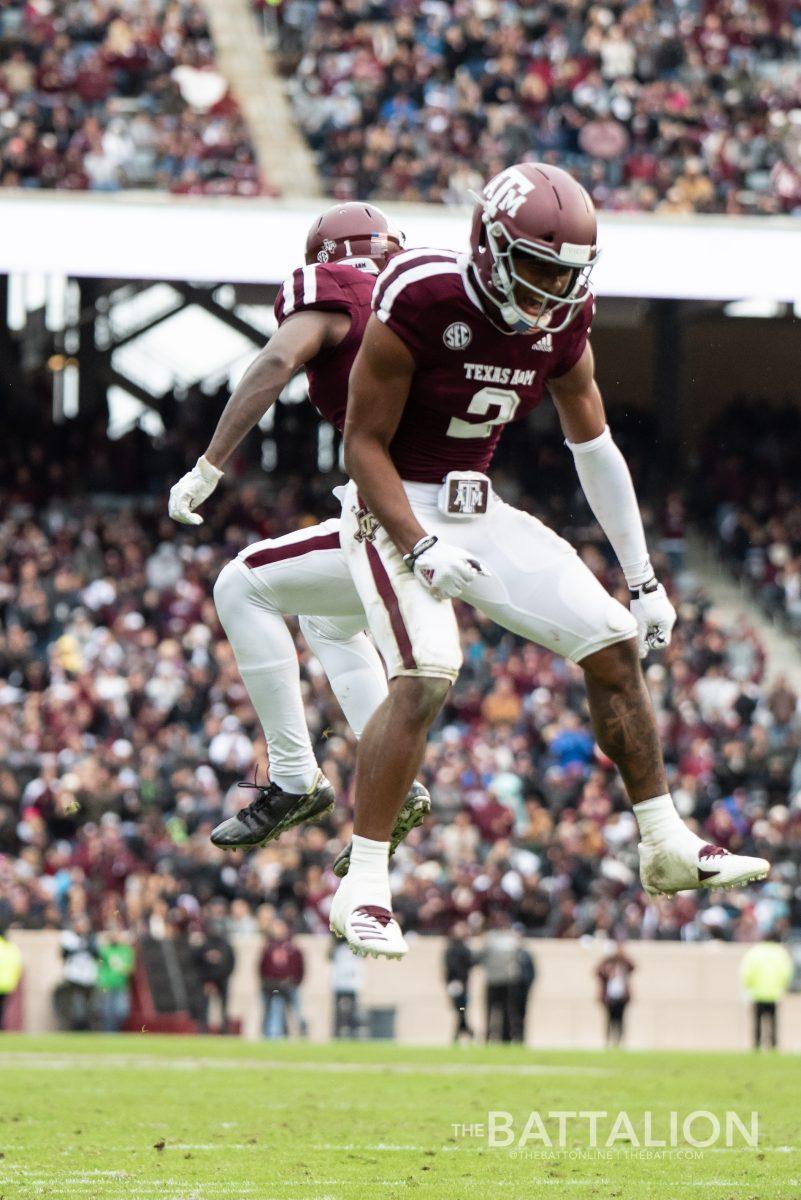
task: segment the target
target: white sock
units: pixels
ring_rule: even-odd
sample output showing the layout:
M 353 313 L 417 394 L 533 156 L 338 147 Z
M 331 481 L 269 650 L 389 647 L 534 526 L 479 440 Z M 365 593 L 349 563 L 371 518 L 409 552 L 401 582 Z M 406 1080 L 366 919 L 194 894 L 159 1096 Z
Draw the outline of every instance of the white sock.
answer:
M 388 866 L 390 841 L 377 841 L 354 834 L 352 840 L 352 846 L 349 869 L 347 878 L 350 882 L 351 897 L 355 906 L 359 904 L 372 904 L 392 910 Z
M 300 686 L 299 668 L 294 642 L 282 616 L 273 609 L 251 581 L 247 569 L 235 560 L 223 568 L 214 590 L 215 606 L 238 665 L 242 679 L 262 727 L 268 747 L 270 762 L 270 777 L 278 786 L 292 793 L 304 793 L 312 785 L 318 769 L 307 727 Z
M 388 689 L 386 675 L 377 651 L 365 633 L 360 631 L 350 636 L 354 618 L 328 618 L 301 616 L 299 620 L 304 637 L 322 665 L 347 721 L 357 738 L 361 735 L 369 719 L 386 697 Z
M 642 842 L 653 846 L 661 844 L 670 836 L 682 830 L 688 836 L 692 832 L 685 826 L 675 807 L 670 794 L 665 794 L 633 805 L 633 811 L 638 823 Z
M 269 777 L 271 782 L 284 791 L 290 794 L 301 795 L 310 791 L 319 769 L 315 769 L 314 774 L 310 777 L 308 773 L 301 775 L 289 775 L 276 772 L 271 758 Z

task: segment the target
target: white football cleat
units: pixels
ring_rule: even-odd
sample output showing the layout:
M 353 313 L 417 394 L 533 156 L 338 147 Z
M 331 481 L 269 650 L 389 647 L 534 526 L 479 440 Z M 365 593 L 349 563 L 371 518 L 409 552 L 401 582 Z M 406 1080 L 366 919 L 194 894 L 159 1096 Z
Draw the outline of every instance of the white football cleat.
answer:
M 650 896 L 669 895 L 682 891 L 700 889 L 731 888 L 766 878 L 770 868 L 768 861 L 762 858 L 734 854 L 721 847 L 706 843 L 688 831 L 681 831 L 655 846 L 641 842 L 639 846 L 640 858 L 640 877 L 644 890 Z
M 339 885 L 332 902 L 329 919 L 329 927 L 336 936 L 344 938 L 354 954 L 361 957 L 369 955 L 376 958 L 400 959 L 407 953 L 408 947 L 391 910 L 381 904 L 353 901 L 351 894 L 351 878 L 347 875 Z

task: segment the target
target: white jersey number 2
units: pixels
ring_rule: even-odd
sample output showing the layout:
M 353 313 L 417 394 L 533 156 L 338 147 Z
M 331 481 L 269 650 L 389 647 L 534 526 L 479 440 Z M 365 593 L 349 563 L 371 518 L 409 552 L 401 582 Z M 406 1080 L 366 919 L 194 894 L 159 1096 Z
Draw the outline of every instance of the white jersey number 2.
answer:
M 484 387 L 473 396 L 466 413 L 477 416 L 486 415 L 493 407 L 499 410 L 490 420 L 473 424 L 457 417 L 452 417 L 447 430 L 447 437 L 467 439 L 482 439 L 490 436 L 494 426 L 503 425 L 512 420 L 520 403 L 520 396 L 515 390 L 492 387 Z

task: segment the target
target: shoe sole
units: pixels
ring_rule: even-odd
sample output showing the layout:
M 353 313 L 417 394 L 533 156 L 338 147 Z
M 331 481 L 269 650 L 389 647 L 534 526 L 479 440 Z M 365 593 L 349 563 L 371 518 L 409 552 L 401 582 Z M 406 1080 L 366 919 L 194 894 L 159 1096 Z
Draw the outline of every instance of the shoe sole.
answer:
M 366 948 L 349 940 L 345 932 L 341 930 L 332 923 L 330 923 L 329 928 L 332 933 L 339 938 L 344 940 L 354 955 L 361 958 L 370 957 L 376 959 L 386 959 L 396 961 L 400 961 L 405 957 L 406 951 L 400 952 L 384 952 Z
M 418 827 L 431 812 L 431 801 L 428 795 L 419 795 L 408 809 L 404 808 L 391 835 L 389 857 L 393 855 L 398 846 L 414 828 Z M 343 878 L 348 874 L 350 859 L 350 846 L 344 853 L 334 861 L 332 870 L 336 877 Z
M 273 828 L 265 838 L 260 841 L 221 845 L 212 839 L 213 844 L 222 850 L 231 851 L 260 848 L 275 840 L 287 830 L 300 824 L 314 820 L 330 813 L 335 808 L 335 796 L 328 799 L 319 800 L 300 811 L 296 810 L 285 817 Z
M 671 892 L 650 890 L 644 887 L 644 890 L 649 897 L 671 897 L 684 892 L 699 890 L 730 890 L 744 886 L 749 883 L 764 880 L 769 873 L 768 869 L 748 875 L 744 875 L 726 883 L 717 882 L 713 880 L 699 882 L 698 886 L 693 888 L 681 888 Z

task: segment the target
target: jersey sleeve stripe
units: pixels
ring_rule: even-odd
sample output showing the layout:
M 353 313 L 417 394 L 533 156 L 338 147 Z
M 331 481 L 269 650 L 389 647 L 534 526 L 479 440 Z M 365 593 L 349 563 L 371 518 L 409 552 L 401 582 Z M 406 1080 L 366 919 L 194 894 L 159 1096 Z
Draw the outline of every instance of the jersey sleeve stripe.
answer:
M 423 264 L 438 262 L 442 263 L 455 262 L 457 257 L 454 253 L 446 251 L 432 251 L 423 249 L 410 251 L 394 256 L 377 281 L 374 296 L 374 307 L 378 308 L 382 303 L 384 293 L 390 284 L 398 277 L 399 273 Z
M 298 289 L 303 277 L 301 268 L 295 270 L 291 276 L 283 283 L 281 290 L 281 300 L 282 318 L 289 316 L 295 309 L 297 305 L 301 301 L 302 289 L 302 284 L 300 290 Z
M 303 295 L 303 283 L 304 277 L 302 268 L 298 268 L 293 275 L 293 292 L 294 300 L 293 307 L 296 307 L 302 303 Z
M 403 272 L 383 290 L 383 294 L 374 298 L 374 305 L 378 318 L 383 322 L 387 321 L 391 315 L 393 305 L 399 294 L 409 285 L 439 275 L 460 274 L 458 265 L 454 262 L 435 261 L 414 266 Z
M 317 299 L 317 269 L 315 265 L 307 265 L 302 269 L 303 279 L 303 286 L 302 301 L 304 305 L 312 305 Z

